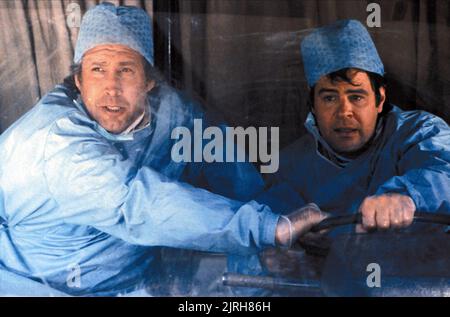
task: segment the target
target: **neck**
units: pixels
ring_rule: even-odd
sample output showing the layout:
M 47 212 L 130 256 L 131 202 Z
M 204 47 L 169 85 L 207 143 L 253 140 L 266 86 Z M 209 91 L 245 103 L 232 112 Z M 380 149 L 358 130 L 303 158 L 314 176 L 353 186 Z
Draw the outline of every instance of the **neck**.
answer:
M 337 154 L 347 159 L 351 159 L 351 160 L 355 159 L 365 152 L 370 146 L 371 142 L 371 141 L 369 141 L 361 148 L 355 151 L 351 152 L 341 152 L 335 151 Z M 372 138 L 371 140 L 374 138 L 372 136 Z
M 148 118 L 147 112 L 144 107 L 144 110 L 129 127 L 122 132 L 122 134 L 126 134 L 130 133 L 147 122 Z

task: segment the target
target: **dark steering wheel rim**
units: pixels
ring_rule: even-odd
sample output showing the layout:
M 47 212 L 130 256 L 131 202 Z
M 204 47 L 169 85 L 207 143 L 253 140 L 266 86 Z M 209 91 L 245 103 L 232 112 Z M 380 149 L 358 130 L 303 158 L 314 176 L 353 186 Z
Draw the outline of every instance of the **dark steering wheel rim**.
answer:
M 318 232 L 324 230 L 332 229 L 338 226 L 346 225 L 355 224 L 361 223 L 362 216 L 359 212 L 355 214 L 351 214 L 340 216 L 330 217 L 323 220 L 315 226 L 311 228 L 311 232 Z M 423 212 L 415 212 L 414 218 L 414 222 L 430 223 L 439 224 L 450 226 L 450 214 L 439 213 Z

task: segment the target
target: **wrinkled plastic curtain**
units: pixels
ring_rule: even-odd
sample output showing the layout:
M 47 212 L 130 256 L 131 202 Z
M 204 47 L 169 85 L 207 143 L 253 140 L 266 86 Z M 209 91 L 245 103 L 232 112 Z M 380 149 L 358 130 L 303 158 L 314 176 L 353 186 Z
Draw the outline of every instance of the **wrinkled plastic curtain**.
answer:
M 390 100 L 406 109 L 423 109 L 439 115 L 450 123 L 450 0 L 423 0 L 419 1 L 397 0 L 366 1 L 354 0 L 218 0 L 197 1 L 183 0 L 177 1 L 155 0 L 154 14 L 158 29 L 157 38 L 159 50 L 156 57 L 158 63 L 172 83 L 204 101 L 208 108 L 218 110 L 231 125 L 254 126 L 280 126 L 281 148 L 305 133 L 303 123 L 309 110 L 307 105 L 308 91 L 304 77 L 299 45 L 300 41 L 311 28 L 330 23 L 338 19 L 353 18 L 365 23 L 369 14 L 367 7 L 369 3 L 377 2 L 381 9 L 381 27 L 369 29 L 385 65 L 388 82 L 388 93 Z
M 44 94 L 53 88 L 55 84 L 60 83 L 69 73 L 71 63 L 73 56 L 73 50 L 79 28 L 75 24 L 67 23 L 70 13 L 75 14 L 74 9 L 69 7 L 70 4 L 77 4 L 81 15 L 90 7 L 102 1 L 88 0 L 0 0 L 0 132 L 4 130 L 35 104 Z M 144 8 L 148 13 L 152 14 L 152 0 L 110 0 L 113 4 L 134 5 Z
M 279 126 L 282 147 L 304 133 L 303 122 L 308 111 L 307 102 L 308 95 L 299 48 L 300 41 L 311 28 L 345 18 L 355 18 L 365 23 L 368 14 L 366 10 L 368 3 L 377 2 L 381 5 L 381 28 L 370 29 L 386 67 L 391 100 L 408 109 L 424 109 L 440 115 L 450 122 L 450 0 L 386 0 L 379 1 L 337 0 L 119 0 L 109 2 L 141 7 L 154 16 L 155 39 L 155 62 L 170 82 L 203 102 L 206 108 L 217 110 L 233 126 Z M 68 74 L 78 29 L 69 27 L 66 22 L 68 5 L 73 2 L 79 4 L 81 13 L 100 0 L 1 0 L 0 5 L 0 131 L 4 130 Z

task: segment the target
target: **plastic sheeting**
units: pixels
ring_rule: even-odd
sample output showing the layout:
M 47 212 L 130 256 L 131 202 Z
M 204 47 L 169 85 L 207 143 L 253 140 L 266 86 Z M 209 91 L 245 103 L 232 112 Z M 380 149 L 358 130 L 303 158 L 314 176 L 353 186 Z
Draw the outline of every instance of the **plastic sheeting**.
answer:
M 153 0 L 111 0 L 112 3 L 141 6 L 155 18 L 155 55 L 157 66 L 164 70 L 167 80 L 205 101 L 206 108 L 219 110 L 232 126 L 280 126 L 281 147 L 287 145 L 306 132 L 302 126 L 308 110 L 306 103 L 308 94 L 300 56 L 299 43 L 309 29 L 345 18 L 356 18 L 365 24 L 368 14 L 367 5 L 372 1 L 298 0 Z M 78 28 L 67 26 L 69 2 L 79 4 L 81 12 L 100 1 L 88 0 L 9 0 L 0 2 L 0 131 L 4 130 L 22 114 L 36 103 L 40 97 L 68 74 Z M 386 68 L 390 88 L 388 93 L 392 102 L 407 109 L 420 108 L 434 113 L 450 121 L 450 2 L 443 0 L 427 1 L 381 0 L 381 27 L 369 29 Z

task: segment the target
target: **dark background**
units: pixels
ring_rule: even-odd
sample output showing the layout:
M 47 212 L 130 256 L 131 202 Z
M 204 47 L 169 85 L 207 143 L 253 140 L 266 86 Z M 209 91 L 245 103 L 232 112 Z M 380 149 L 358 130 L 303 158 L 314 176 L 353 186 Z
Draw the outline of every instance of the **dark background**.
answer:
M 279 126 L 281 147 L 285 146 L 304 133 L 303 123 L 308 111 L 306 104 L 308 93 L 300 55 L 299 42 L 311 28 L 330 23 L 338 19 L 355 18 L 365 24 L 368 14 L 366 7 L 371 1 L 381 5 L 381 28 L 369 28 L 385 66 L 390 100 L 405 109 L 423 109 L 436 114 L 450 122 L 450 2 L 446 0 L 385 0 L 377 1 L 343 0 L 158 0 L 149 1 L 128 0 L 124 1 L 109 1 L 117 4 L 136 5 L 145 9 L 154 19 L 155 62 L 169 82 L 201 102 L 206 108 L 219 111 L 231 126 Z M 80 4 L 81 12 L 100 1 L 89 0 L 0 0 L 0 132 L 4 130 L 32 106 L 48 91 L 68 74 L 78 29 L 66 25 L 67 5 L 72 2 Z

